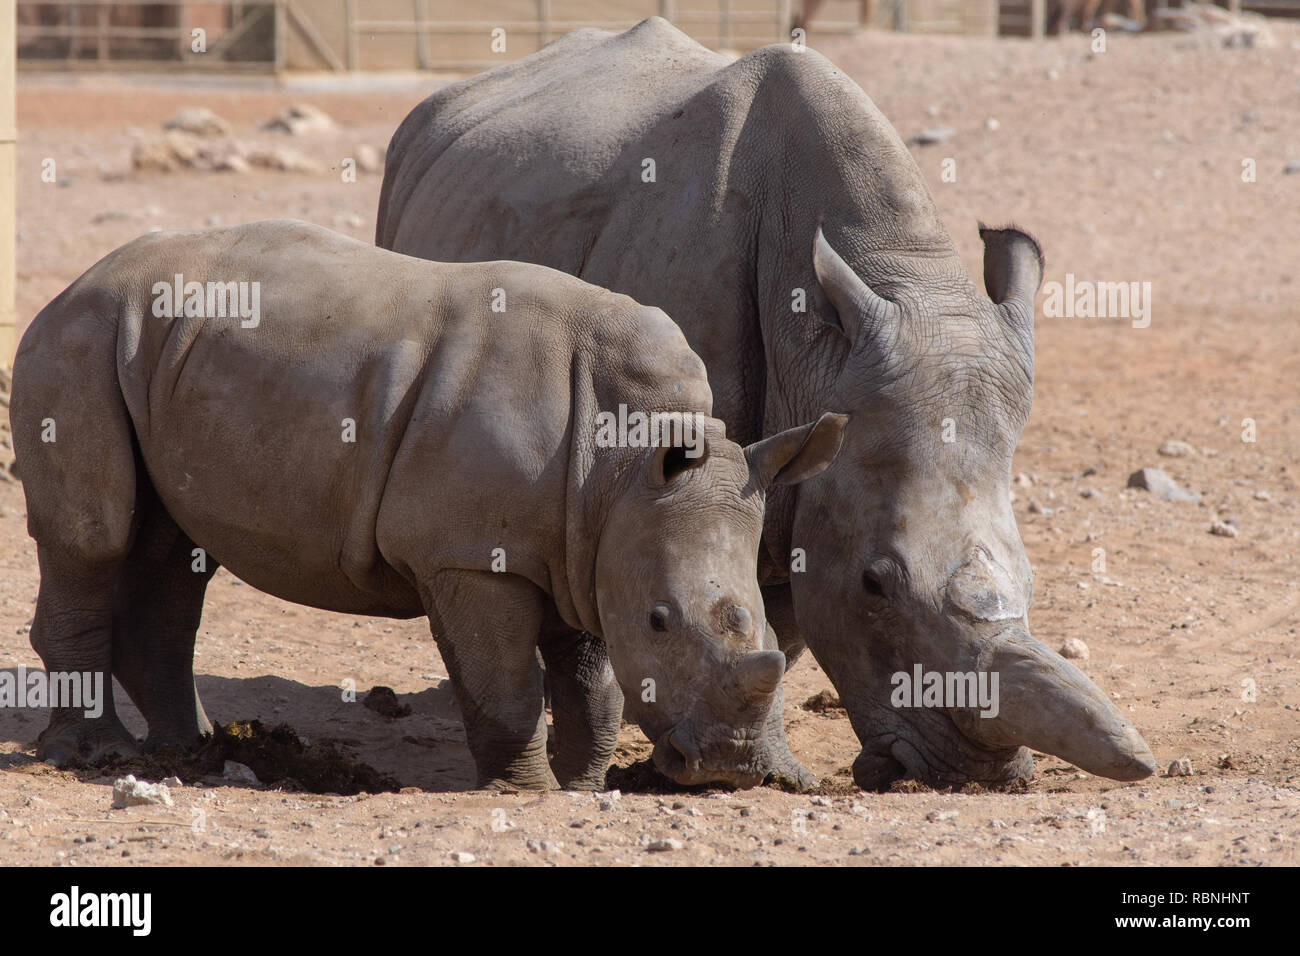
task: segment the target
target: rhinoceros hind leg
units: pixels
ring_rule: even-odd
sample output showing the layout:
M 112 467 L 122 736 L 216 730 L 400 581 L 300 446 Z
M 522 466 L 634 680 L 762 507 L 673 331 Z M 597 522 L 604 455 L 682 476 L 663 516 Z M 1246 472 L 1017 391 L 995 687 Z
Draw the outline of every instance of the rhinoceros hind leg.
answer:
M 615 678 L 602 639 L 573 629 L 558 621 L 544 632 L 540 645 L 551 691 L 556 747 L 550 766 L 560 786 L 567 790 L 602 790 L 605 786 L 605 774 L 617 743 L 623 708 L 622 692 Z
M 548 763 L 542 670 L 537 658 L 537 645 L 544 614 L 545 595 L 528 580 L 510 574 L 453 569 L 440 571 L 431 577 L 424 600 L 432 631 L 452 681 L 466 729 L 469 746 L 477 767 L 478 787 L 485 789 L 555 789 L 559 787 Z
M 41 580 L 30 640 L 49 673 L 81 675 L 82 698 L 79 705 L 51 706 L 49 726 L 38 737 L 36 752 L 38 758 L 59 767 L 74 758 L 91 762 L 110 753 L 129 755 L 139 754 L 139 744 L 118 719 L 114 704 L 111 671 L 111 611 L 113 567 L 106 565 L 90 566 L 46 546 L 38 546 Z M 85 695 L 94 693 L 95 701 Z
M 193 655 L 206 587 L 218 564 L 183 533 L 147 486 L 140 496 L 138 512 L 141 520 L 135 542 L 118 575 L 113 612 L 113 672 L 149 724 L 145 748 L 192 745 L 213 730 L 196 692 L 193 670 Z

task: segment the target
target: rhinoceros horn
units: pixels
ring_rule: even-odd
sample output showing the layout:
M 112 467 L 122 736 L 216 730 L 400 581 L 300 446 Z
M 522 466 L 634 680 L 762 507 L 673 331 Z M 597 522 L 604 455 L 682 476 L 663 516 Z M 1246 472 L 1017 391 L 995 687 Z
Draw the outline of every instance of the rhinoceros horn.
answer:
M 1154 756 L 1137 730 L 1082 671 L 1029 635 L 1022 627 L 1015 625 L 1002 632 L 980 653 L 979 670 L 1000 675 L 999 706 L 995 716 L 985 718 L 970 710 L 953 714 L 964 735 L 991 748 L 1022 746 L 1058 756 L 1088 772 L 1119 780 L 1137 780 L 1151 775 L 1155 768 Z

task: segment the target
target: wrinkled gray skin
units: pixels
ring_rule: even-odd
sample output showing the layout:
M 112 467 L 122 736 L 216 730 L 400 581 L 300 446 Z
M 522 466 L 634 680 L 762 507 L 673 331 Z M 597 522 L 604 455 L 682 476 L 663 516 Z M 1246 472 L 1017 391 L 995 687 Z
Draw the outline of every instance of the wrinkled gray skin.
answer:
M 845 419 L 830 415 L 742 450 L 707 416 L 704 455 L 688 459 L 681 448 L 597 448 L 596 413 L 616 407 L 709 415 L 711 398 L 703 367 L 667 315 L 563 274 L 516 262 L 438 265 L 383 251 L 304 223 L 270 221 L 217 231 L 146 235 L 104 258 L 42 311 L 23 337 L 14 366 L 12 424 L 42 576 L 31 640 L 49 670 L 113 672 L 149 721 L 147 745 L 188 743 L 212 729 L 194 690 L 193 650 L 206 584 L 219 564 L 263 592 L 341 613 L 428 618 L 456 690 L 481 786 L 600 788 L 618 732 L 624 690 L 655 747 L 655 763 L 676 781 L 755 785 L 772 773 L 811 783 L 789 754 L 780 720 L 784 658 L 766 621 L 756 571 L 765 490 L 819 473 L 838 449 Z M 155 317 L 153 286 L 179 273 L 188 281 L 260 282 L 261 324 L 243 329 L 238 318 Z M 101 719 L 56 709 L 37 752 L 52 763 L 135 748 L 109 703 Z M 548 763 L 539 648 L 551 677 L 558 751 Z M 505 313 L 490 310 L 496 289 L 505 290 Z M 494 549 L 504 551 L 506 572 L 493 572 Z M 195 547 L 206 550 L 206 569 L 194 570 Z M 355 421 L 355 442 L 344 441 L 344 419 Z M 642 700 L 645 679 L 655 680 L 654 701 Z M 55 441 L 40 437 L 52 418 Z
M 459 261 L 507 257 L 546 264 L 666 309 L 707 364 L 716 413 L 741 442 L 775 434 L 828 407 L 852 415 L 841 455 L 820 479 L 769 498 L 761 570 L 767 609 L 790 660 L 806 642 L 839 691 L 863 748 L 853 770 L 860 786 L 877 789 L 906 774 L 932 784 L 1001 783 L 1032 774 L 1031 748 L 1056 754 L 1097 775 L 1136 780 L 1153 772 L 1153 756 L 1136 730 L 1080 671 L 1028 635 L 1032 575 L 1009 503 L 1010 463 L 1032 399 L 1034 297 L 1043 272 L 1038 245 L 1016 229 L 984 230 L 986 296 L 971 284 L 906 146 L 864 93 L 822 56 L 773 45 L 731 62 L 697 44 L 663 20 L 653 18 L 624 33 L 580 29 L 532 56 L 447 87 L 426 100 L 406 118 L 390 144 L 376 235 L 378 245 L 427 258 Z M 891 707 L 892 675 L 920 665 L 936 671 L 998 670 L 1001 714 L 989 719 L 964 708 L 903 709 Z M 806 549 L 807 571 L 790 572 L 791 549 Z M 655 161 L 655 182 L 642 181 L 647 157 Z

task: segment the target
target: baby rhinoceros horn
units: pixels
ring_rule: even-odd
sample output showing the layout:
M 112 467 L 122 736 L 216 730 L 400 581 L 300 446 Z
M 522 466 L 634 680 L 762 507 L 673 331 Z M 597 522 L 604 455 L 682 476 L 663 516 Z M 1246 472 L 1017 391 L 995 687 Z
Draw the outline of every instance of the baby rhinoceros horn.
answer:
M 736 678 L 742 690 L 749 699 L 756 700 L 774 693 L 779 685 L 785 671 L 786 662 L 785 655 L 779 650 L 749 652 L 742 657 L 736 666 Z

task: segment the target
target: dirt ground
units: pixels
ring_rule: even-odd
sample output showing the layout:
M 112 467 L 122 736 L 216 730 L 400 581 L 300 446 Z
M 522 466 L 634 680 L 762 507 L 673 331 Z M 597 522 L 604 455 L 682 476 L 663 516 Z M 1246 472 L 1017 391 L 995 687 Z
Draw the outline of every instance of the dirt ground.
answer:
M 790 746 L 824 782 L 824 792 L 649 792 L 640 774 L 616 771 L 622 794 L 478 793 L 453 696 L 425 622 L 343 617 L 279 602 L 220 572 L 211 586 L 196 653 L 199 689 L 212 719 L 281 722 L 395 778 L 402 792 L 335 796 L 253 787 L 202 776 L 174 789 L 175 805 L 110 810 L 112 775 L 57 771 L 34 761 L 32 742 L 46 720 L 40 712 L 0 710 L 0 863 L 9 864 L 813 864 L 1268 865 L 1300 863 L 1300 601 L 1295 572 L 1300 542 L 1300 328 L 1295 269 L 1300 247 L 1300 29 L 1279 23 L 1275 49 L 1210 49 L 1174 35 L 1114 36 L 1100 55 L 1080 35 L 1038 43 L 870 34 L 821 45 L 877 102 L 904 137 L 940 125 L 957 131 L 946 143 L 912 148 L 973 276 L 982 262 L 976 224 L 1014 222 L 1038 236 L 1047 255 L 1047 280 L 1151 281 L 1151 326 L 1140 329 L 1121 319 L 1038 317 L 1036 405 L 1015 460 L 1017 520 L 1037 573 L 1033 631 L 1053 647 L 1077 636 L 1091 649 L 1083 667 L 1127 712 L 1155 751 L 1161 772 L 1145 782 L 1117 785 L 1044 756 L 1023 792 L 861 794 L 847 772 L 858 748 L 843 710 L 806 711 L 800 704 L 830 685 L 809 655 L 786 678 Z M 24 76 L 19 84 L 19 322 L 24 322 L 103 254 L 143 231 L 278 217 L 301 217 L 370 241 L 381 177 L 341 181 L 339 163 L 362 143 L 379 148 L 432 81 L 288 89 L 248 82 L 164 87 L 156 79 Z M 212 107 L 246 142 L 292 145 L 325 167 L 318 173 L 132 173 L 129 150 L 183 105 Z M 0 481 L 0 667 L 40 666 L 26 638 L 39 578 L 20 485 Z M 287 103 L 315 103 L 340 123 L 336 130 L 295 137 L 256 129 Z M 1199 504 L 1167 502 L 1125 485 L 1131 471 L 1156 466 L 1203 496 Z M 359 703 L 373 685 L 391 686 L 411 715 L 389 719 Z M 617 761 L 624 767 L 649 755 L 639 731 L 626 728 Z M 1169 439 L 1193 446 L 1186 458 L 1156 452 Z M 1187 756 L 1193 775 L 1169 777 L 1163 768 Z M 1234 521 L 1235 538 L 1209 533 L 1214 520 Z M 44 159 L 55 159 L 58 183 L 41 182 Z M 343 702 L 343 681 L 355 681 L 358 702 Z M 127 723 L 141 734 L 145 725 L 126 703 Z M 956 181 L 944 181 L 943 160 L 955 159 Z M 1243 441 L 1243 419 L 1254 420 L 1256 441 Z M 1255 160 L 1255 182 L 1242 181 L 1245 159 Z

